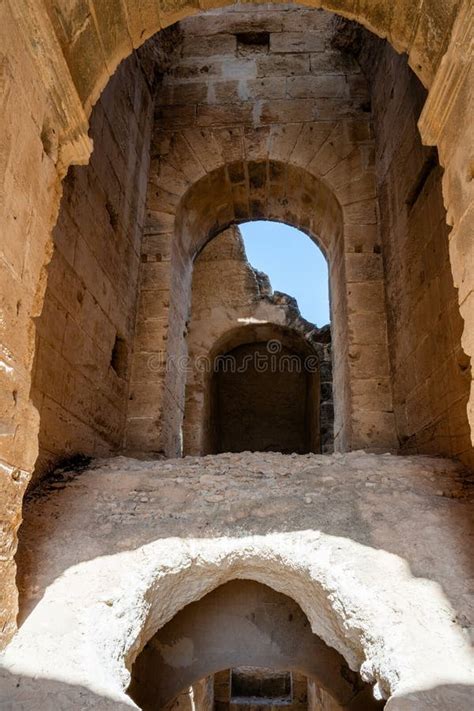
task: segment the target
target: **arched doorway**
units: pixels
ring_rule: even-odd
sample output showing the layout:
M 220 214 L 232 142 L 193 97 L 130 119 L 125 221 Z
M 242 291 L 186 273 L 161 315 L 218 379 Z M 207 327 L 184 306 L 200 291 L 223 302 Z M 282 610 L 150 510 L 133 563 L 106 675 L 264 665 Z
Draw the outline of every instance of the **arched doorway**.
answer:
M 105 81 L 120 59 L 128 54 L 132 47 L 129 37 L 133 36 L 137 45 L 143 40 L 149 30 L 153 31 L 160 26 L 159 20 L 154 8 L 153 19 L 150 15 L 141 27 L 135 26 L 133 31 L 121 34 L 120 30 L 112 41 L 104 45 L 103 41 L 109 29 L 109 24 L 104 22 L 104 14 L 99 11 L 94 14 L 94 22 L 91 21 L 92 15 L 81 17 L 81 10 L 65 18 L 60 11 L 49 16 L 43 6 L 35 8 L 35 20 L 41 17 L 41 22 L 31 21 L 30 8 L 26 8 L 21 2 L 13 7 L 12 11 L 19 20 L 18 24 L 24 34 L 18 46 L 27 58 L 24 65 L 30 67 L 32 45 L 38 49 L 32 64 L 40 63 L 45 48 L 51 48 L 51 54 L 45 53 L 53 64 L 54 71 L 50 72 L 48 67 L 40 81 L 34 82 L 36 68 L 32 70 L 32 75 L 28 74 L 27 86 L 35 85 L 38 89 L 39 100 L 32 112 L 30 104 L 24 105 L 18 110 L 16 103 L 12 116 L 33 116 L 35 142 L 35 161 L 17 160 L 19 176 L 14 172 L 15 179 L 8 184 L 30 185 L 31 175 L 35 173 L 34 165 L 42 167 L 36 172 L 39 177 L 38 186 L 43 185 L 53 186 L 51 193 L 55 196 L 47 195 L 39 189 L 32 202 L 38 209 L 38 214 L 32 213 L 28 215 L 27 222 L 36 225 L 37 230 L 22 230 L 21 224 L 15 229 L 9 229 L 8 234 L 12 234 L 15 248 L 8 256 L 9 271 L 8 284 L 18 286 L 18 276 L 20 272 L 27 286 L 22 291 L 23 301 L 13 297 L 14 289 L 9 287 L 8 316 L 12 323 L 20 323 L 22 336 L 19 340 L 20 344 L 13 340 L 13 351 L 21 364 L 19 381 L 20 385 L 19 391 L 8 386 L 6 390 L 8 399 L 7 412 L 12 414 L 5 429 L 6 453 L 7 471 L 14 482 L 21 481 L 19 485 L 13 484 L 12 494 L 9 488 L 7 510 L 12 511 L 12 524 L 8 526 L 8 541 L 7 550 L 13 550 L 15 546 L 15 530 L 20 517 L 18 504 L 30 475 L 36 454 L 36 445 L 31 443 L 30 431 L 38 427 L 37 416 L 29 401 L 29 383 L 32 361 L 31 328 L 26 326 L 30 318 L 38 313 L 42 299 L 44 280 L 43 268 L 50 245 L 46 245 L 46 235 L 55 209 L 50 208 L 55 204 L 59 179 L 55 169 L 61 175 L 70 160 L 84 161 L 87 151 L 83 149 L 86 142 L 84 138 L 87 126 L 81 104 L 70 78 L 70 73 L 74 80 L 76 88 L 88 112 L 94 103 Z M 435 43 L 426 40 L 433 28 L 451 28 L 454 14 L 449 6 L 446 13 L 440 11 L 441 23 L 429 21 L 429 10 L 423 10 L 423 15 L 414 17 L 413 22 L 408 22 L 410 29 L 408 33 L 397 31 L 398 23 L 402 14 L 396 17 L 390 14 L 390 21 L 385 16 L 382 23 L 375 16 L 371 21 L 369 12 L 362 13 L 361 18 L 367 25 L 377 27 L 381 33 L 386 31 L 395 43 L 402 37 L 400 47 L 405 48 L 412 47 L 412 66 L 415 62 L 422 46 L 423 61 L 419 66 L 419 70 L 422 74 L 425 60 L 433 67 L 437 67 L 441 52 L 440 47 L 445 47 L 448 39 L 441 29 Z M 468 191 L 465 185 L 465 175 L 470 175 L 471 171 L 462 174 L 464 182 L 460 181 L 464 188 L 459 191 L 453 189 L 452 194 L 461 195 L 460 199 L 451 198 L 452 212 L 451 220 L 459 225 L 466 201 L 465 197 Z M 50 98 L 53 105 L 54 120 L 61 126 L 60 134 L 60 160 L 56 159 L 58 146 L 55 142 L 55 130 L 49 127 L 50 116 L 45 118 L 41 107 L 48 106 Z M 469 307 L 470 288 L 464 292 L 463 311 L 469 319 L 473 312 Z M 464 232 L 457 233 L 456 240 L 452 240 L 452 254 L 459 255 L 459 237 L 468 234 L 464 222 Z M 435 121 L 436 128 L 430 127 L 430 135 L 436 135 L 435 142 L 442 131 L 439 124 L 445 125 L 447 119 L 445 114 L 442 121 Z M 23 238 L 27 233 L 29 237 L 25 244 L 25 255 L 18 257 L 18 263 L 23 265 L 20 270 L 16 269 L 18 244 L 23 248 Z M 462 357 L 461 353 L 457 351 L 460 361 L 453 369 L 457 376 L 459 368 L 465 372 L 468 367 Z M 81 442 L 89 444 L 91 432 L 80 427 Z M 50 403 L 47 398 L 43 398 L 46 402 L 45 413 L 57 411 L 57 402 Z M 464 277 L 464 267 L 458 267 L 459 283 L 465 288 L 468 281 Z M 67 442 L 79 432 L 67 422 Z M 46 42 L 28 41 L 26 45 L 22 44 L 24 37 L 29 39 L 28 30 L 36 39 L 38 35 Z M 450 405 L 448 420 L 454 423 L 458 410 Z M 444 429 L 439 439 L 434 440 L 433 447 L 442 447 L 444 443 Z M 13 224 L 17 217 L 14 210 L 8 215 L 7 225 Z M 112 344 L 121 340 L 123 335 L 116 333 L 112 338 Z M 354 393 L 361 403 L 367 401 L 364 394 Z M 115 223 L 114 209 L 109 211 L 110 224 Z M 93 68 L 89 59 L 102 57 Z M 423 355 L 420 349 L 416 356 L 418 362 L 423 362 Z M 464 443 L 469 433 L 463 428 L 461 437 Z M 457 185 L 456 178 L 459 167 L 455 166 L 453 183 Z M 11 579 L 13 567 L 8 561 L 8 574 Z M 460 333 L 453 333 L 453 340 L 459 342 Z M 358 354 L 351 353 L 351 357 L 356 363 Z M 446 145 L 453 143 L 447 139 L 443 149 L 446 155 Z M 12 28 L 12 37 L 16 37 L 17 28 Z M 77 18 L 81 18 L 79 27 L 74 24 Z M 16 245 L 17 235 L 22 235 L 22 239 Z M 170 433 L 170 439 L 176 436 L 176 430 Z M 1 9 L 9 14 L 10 6 Z M 59 43 L 63 44 L 64 56 L 60 50 Z M 439 43 L 439 37 L 444 37 L 447 41 Z M 39 148 L 39 131 L 43 148 Z M 8 47 L 14 41 L 8 36 Z M 90 52 L 84 52 L 84 46 L 89 46 Z M 60 447 L 64 442 L 63 438 L 58 438 Z M 36 192 L 34 187 L 28 192 L 32 195 Z M 421 387 L 427 393 L 424 380 Z M 92 42 L 92 47 L 86 43 L 89 38 Z M 138 17 L 131 10 L 130 17 Z M 172 12 L 168 19 L 177 17 Z M 351 12 L 350 8 L 345 8 L 343 12 Z M 123 19 L 126 15 L 120 12 L 119 16 Z M 21 133 L 18 141 L 24 141 Z M 104 421 L 99 417 L 99 421 L 102 426 Z M 459 399 L 465 397 L 464 390 Z M 11 275 L 17 276 L 10 282 Z M 105 403 L 106 410 L 111 403 Z M 427 402 L 432 393 L 428 392 Z M 453 150 L 451 155 L 459 155 Z M 10 78 L 6 82 L 10 87 Z M 451 443 L 451 434 L 447 436 Z M 420 437 L 421 447 L 424 441 Z M 435 403 L 442 401 L 435 398 Z M 13 26 L 8 22 L 7 28 Z M 94 443 L 97 452 L 99 447 Z M 61 38 L 58 45 L 57 37 Z M 87 33 L 82 31 L 87 27 Z M 459 135 L 457 131 L 451 134 Z M 462 453 L 467 453 L 465 447 Z M 72 385 L 70 392 L 75 389 Z M 392 32 L 392 25 L 396 26 Z M 7 372 L 11 372 L 8 365 Z M 444 392 L 441 399 L 445 399 Z M 453 423 L 453 430 L 457 429 Z M 10 269 L 13 263 L 15 268 Z M 13 326 L 12 333 L 16 330 Z
M 331 452 L 333 448 L 333 422 L 331 336 L 329 324 L 321 328 L 302 317 L 296 300 L 286 292 L 274 291 L 269 277 L 261 271 L 257 271 L 248 260 L 241 229 L 233 226 L 212 239 L 196 257 L 193 267 L 191 310 L 187 335 L 188 367 L 186 375 L 185 406 L 183 425 L 183 447 L 185 454 L 207 454 L 219 451 L 270 450 L 293 452 Z M 307 240 L 310 255 L 315 254 L 302 294 L 307 297 L 308 304 L 318 303 L 319 294 L 314 284 L 314 273 L 319 265 L 317 249 L 304 234 L 299 234 L 303 249 Z M 291 238 L 285 225 L 275 225 L 281 233 L 281 247 L 292 251 Z M 275 223 L 264 223 L 272 235 Z M 234 440 L 221 439 L 225 430 Z
M 385 704 L 376 702 L 370 689 L 347 666 L 343 658 L 312 633 L 308 619 L 299 606 L 290 598 L 252 580 L 235 580 L 222 585 L 182 610 L 150 639 L 134 663 L 128 693 L 143 711 L 165 707 L 178 694 L 201 679 L 224 669 L 247 667 L 292 671 L 301 673 L 331 695 L 340 709 L 381 709 Z M 287 697 L 291 692 L 291 685 L 286 689 Z
M 319 427 L 319 374 L 317 366 L 308 367 L 304 357 L 275 338 L 270 341 L 245 343 L 216 357 L 211 387 L 212 398 L 211 417 L 211 427 L 214 433 L 213 452 L 268 451 L 278 451 L 284 453 L 303 453 L 320 451 Z

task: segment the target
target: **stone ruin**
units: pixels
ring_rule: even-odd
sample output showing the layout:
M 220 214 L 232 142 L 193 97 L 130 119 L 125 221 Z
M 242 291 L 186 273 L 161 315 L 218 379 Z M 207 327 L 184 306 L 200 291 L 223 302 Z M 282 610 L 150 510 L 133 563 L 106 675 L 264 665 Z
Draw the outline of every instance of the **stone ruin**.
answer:
M 0 4 L 0 346 L 0 708 L 21 710 L 148 709 L 251 711 L 284 707 L 297 711 L 472 709 L 473 691 L 471 560 L 474 415 L 471 359 L 474 353 L 473 4 L 468 0 L 309 0 L 304 5 L 160 0 L 3 0 Z M 247 263 L 238 225 L 253 220 L 278 221 L 300 229 L 325 255 L 329 271 L 331 324 L 321 329 L 303 319 L 292 296 L 273 291 L 267 278 Z M 225 368 L 264 356 L 274 360 L 272 377 L 253 368 Z
M 333 452 L 333 420 L 331 338 L 329 325 L 318 327 L 302 318 L 295 299 L 280 292 L 274 292 L 266 275 L 253 269 L 247 261 L 243 241 L 238 228 L 234 226 L 220 234 L 201 251 L 194 263 L 191 301 L 192 305 L 187 338 L 189 365 L 186 381 L 183 427 L 183 450 L 185 454 L 202 455 L 227 451 L 277 451 L 290 453 Z M 255 354 L 260 354 L 260 363 L 254 358 Z

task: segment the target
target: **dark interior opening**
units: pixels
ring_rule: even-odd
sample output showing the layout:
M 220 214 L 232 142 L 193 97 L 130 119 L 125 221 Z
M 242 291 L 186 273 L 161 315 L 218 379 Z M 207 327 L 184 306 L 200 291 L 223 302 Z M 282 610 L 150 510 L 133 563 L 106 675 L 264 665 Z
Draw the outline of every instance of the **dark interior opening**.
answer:
M 126 340 L 118 335 L 117 334 L 113 347 L 111 355 L 111 366 L 117 375 L 121 378 L 126 378 L 128 367 L 128 350 Z
M 246 700 L 251 701 L 253 705 L 264 702 L 267 705 L 272 702 L 278 702 L 278 706 L 292 701 L 292 681 L 291 672 L 287 671 L 276 671 L 269 669 L 262 669 L 250 667 L 242 667 L 231 670 L 231 702 L 242 704 Z
M 305 357 L 275 341 L 269 341 L 240 345 L 215 361 L 211 387 L 211 431 L 214 442 L 213 452 L 272 451 L 286 453 L 320 452 L 319 419 L 319 369 L 309 368 Z

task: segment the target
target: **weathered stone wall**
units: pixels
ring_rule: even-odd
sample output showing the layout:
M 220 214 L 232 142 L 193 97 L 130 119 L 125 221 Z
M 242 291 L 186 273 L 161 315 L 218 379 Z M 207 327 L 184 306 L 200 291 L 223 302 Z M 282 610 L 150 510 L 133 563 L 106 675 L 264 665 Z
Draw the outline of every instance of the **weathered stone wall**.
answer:
M 192 285 L 192 304 L 187 341 L 188 350 L 185 413 L 183 425 L 184 447 L 185 454 L 206 454 L 216 450 L 218 432 L 240 429 L 239 398 L 233 398 L 237 413 L 232 426 L 214 411 L 218 400 L 227 409 L 226 400 L 213 377 L 215 366 L 222 355 L 264 341 L 262 357 L 268 372 L 260 375 L 249 367 L 246 373 L 253 381 L 253 385 L 244 377 L 245 388 L 249 389 L 249 403 L 255 404 L 262 395 L 261 406 L 274 415 L 284 406 L 283 400 L 272 410 L 269 401 L 277 393 L 263 392 L 258 382 L 266 380 L 273 391 L 281 372 L 281 393 L 287 393 L 285 412 L 295 425 L 296 406 L 301 406 L 299 425 L 293 429 L 291 451 L 333 451 L 333 417 L 330 327 L 319 329 L 302 318 L 294 299 L 278 292 L 273 293 L 267 276 L 254 270 L 247 260 L 244 245 L 238 228 L 232 227 L 212 239 L 194 261 Z M 264 449 L 271 444 L 282 452 L 290 435 L 291 428 L 283 426 L 277 437 L 267 438 L 265 446 L 256 446 L 256 434 L 250 426 L 242 443 L 243 449 Z M 299 373 L 280 358 L 284 348 L 300 361 Z M 267 426 L 271 429 L 272 416 L 263 418 L 257 429 Z M 229 380 L 234 374 L 228 371 L 217 376 Z M 303 388 L 296 401 L 296 391 L 291 389 L 299 384 Z M 304 408 L 308 393 L 312 395 L 307 404 L 315 407 Z
M 174 1 L 159 6 L 146 0 L 111 0 L 104 6 L 100 0 L 91 0 L 86 5 L 80 0 L 44 0 L 64 52 L 79 95 L 85 107 L 90 109 L 120 61 L 155 32 L 196 12 L 195 0 Z M 364 0 L 356 4 L 353 0 L 308 0 L 308 4 L 315 8 L 320 7 L 355 19 L 379 36 L 388 37 L 397 50 L 408 54 L 410 64 L 426 86 L 430 84 L 447 46 L 451 30 L 460 4 L 459 0 L 436 0 L 416 6 L 405 0 L 383 1 L 375 4 L 370 0 Z M 226 0 L 204 0 L 200 6 L 205 9 L 224 5 Z M 29 0 L 17 0 L 17 4 L 28 8 Z
M 46 86 L 8 3 L 2 1 L 0 8 L 0 306 L 0 619 L 0 648 L 14 631 L 17 605 L 14 556 L 16 548 L 16 531 L 21 521 L 22 498 L 38 453 L 38 415 L 30 400 L 31 374 L 34 351 L 34 329 L 30 318 L 40 313 L 45 284 L 44 266 L 50 256 L 50 231 L 55 218 L 60 185 L 56 165 L 58 149 L 57 137 L 49 122 L 52 110 Z
M 335 445 L 339 450 L 360 446 L 383 451 L 395 447 L 385 322 L 382 256 L 376 222 L 376 195 L 368 87 L 359 66 L 350 55 L 332 48 L 332 15 L 300 8 L 247 9 L 239 7 L 187 20 L 180 25 L 181 38 L 163 81 L 156 117 L 148 198 L 146 235 L 143 243 L 141 289 L 127 430 L 127 448 L 171 454 L 181 452 L 180 431 L 185 381 L 178 369 L 149 372 L 150 357 L 162 362 L 185 353 L 183 339 L 188 313 L 193 258 L 209 238 L 234 222 L 263 217 L 287 222 L 306 231 L 325 250 L 330 267 L 335 404 Z M 367 328 L 375 319 L 378 329 Z
M 471 563 L 466 547 L 472 527 L 472 487 L 461 464 L 439 458 L 372 455 L 360 452 L 340 455 L 231 454 L 151 462 L 120 458 L 98 461 L 79 475 L 66 471 L 32 491 L 20 534 L 19 579 L 23 623 L 0 665 L 0 686 L 4 703 L 33 710 L 54 708 L 58 695 L 66 708 L 125 708 L 130 666 L 149 639 L 189 605 L 231 579 L 253 579 L 293 598 L 307 614 L 311 630 L 344 655 L 351 669 L 360 672 L 386 698 L 390 709 L 472 709 L 472 652 L 467 634 L 472 614 L 468 592 Z M 317 664 L 323 657 L 301 649 L 301 635 L 296 635 L 297 654 L 290 649 L 287 635 L 278 635 L 279 626 L 260 626 L 247 617 L 245 623 L 231 628 L 256 636 L 255 646 L 241 638 L 244 664 L 255 664 L 249 655 L 266 640 L 271 653 L 282 651 L 280 668 L 288 669 L 300 652 L 303 663 Z M 178 644 L 161 648 L 170 664 L 182 658 L 198 666 L 202 658 L 197 646 Z M 229 625 L 215 620 L 215 631 L 222 641 L 217 654 L 229 651 Z M 206 636 L 212 632 L 204 623 L 195 631 Z M 207 607 L 210 617 L 220 612 L 219 604 Z M 153 680 L 159 682 L 167 677 L 155 673 Z M 288 614 L 282 614 L 283 627 L 289 623 Z M 209 673 L 197 671 L 196 680 Z M 204 643 L 204 656 L 212 649 Z
M 269 354 L 276 339 L 267 342 L 256 342 L 243 344 L 227 352 L 218 364 L 212 378 L 211 417 L 213 440 L 212 452 L 270 451 L 305 453 L 310 451 L 319 452 L 319 380 L 316 373 L 306 373 L 304 358 L 291 349 L 281 344 L 277 353 L 273 353 L 273 364 Z M 266 363 L 268 367 L 262 372 L 260 363 Z M 230 359 L 235 365 L 235 369 L 229 365 Z
M 356 698 L 359 703 L 364 699 L 366 711 L 374 711 L 379 707 L 371 694 L 371 690 L 346 664 L 343 657 L 314 634 L 305 613 L 293 599 L 251 579 L 236 579 L 218 587 L 207 595 L 185 607 L 151 637 L 136 658 L 131 670 L 131 681 L 127 692 L 143 711 L 164 707 L 183 688 L 222 669 L 231 669 L 246 666 L 263 669 L 294 670 L 303 676 L 314 679 L 332 693 L 346 709 L 356 709 Z M 235 711 L 244 707 L 238 703 L 231 687 L 230 710 Z
M 111 0 L 107 3 L 55 0 L 40 3 L 33 0 L 4 0 L 0 7 L 1 19 L 2 60 L 1 165 L 3 183 L 0 222 L 8 253 L 2 264 L 2 296 L 5 305 L 2 337 L 8 362 L 2 394 L 2 490 L 5 494 L 4 516 L 6 569 L 5 600 L 13 592 L 14 567 L 12 563 L 14 533 L 21 517 L 21 496 L 33 466 L 37 450 L 38 419 L 28 400 L 34 346 L 32 318 L 40 312 L 45 283 L 43 268 L 49 258 L 50 232 L 57 210 L 60 176 L 70 163 L 85 163 L 89 152 L 86 117 L 119 62 L 159 28 L 197 11 L 195 1 L 166 7 L 157 12 L 157 5 L 143 0 Z M 468 355 L 474 355 L 474 271 L 472 154 L 474 137 L 472 129 L 472 33 L 474 10 L 470 0 L 434 0 L 416 5 L 405 0 L 379 3 L 360 2 L 354 5 L 353 0 L 325 0 L 324 7 L 353 17 L 381 36 L 386 36 L 397 50 L 408 52 L 410 65 L 431 91 L 421 119 L 423 140 L 439 146 L 442 165 L 447 168 L 442 183 L 449 221 L 454 227 L 450 235 L 450 254 L 464 322 L 463 344 Z M 8 637 L 12 627 L 11 602 L 1 604 L 10 614 L 4 628 Z M 470 421 L 474 425 L 474 390 L 471 394 Z M 11 211 L 13 202 L 22 209 Z
M 441 186 L 442 172 L 435 149 L 422 146 L 417 122 L 427 94 L 404 60 L 390 46 L 372 38 L 361 55 L 362 62 L 372 73 L 372 103 L 376 142 L 376 161 L 380 214 L 380 227 L 383 243 L 393 398 L 401 451 L 440 454 L 459 457 L 472 466 L 474 462 L 467 411 L 471 380 L 470 363 L 461 345 L 463 325 L 449 259 L 449 229 L 447 225 Z
M 243 672 L 262 684 L 268 684 L 274 675 L 281 676 L 281 672 L 268 669 L 264 669 L 243 667 L 236 670 L 226 670 L 215 675 L 215 711 L 264 711 L 273 711 L 277 708 L 281 708 L 281 704 L 273 703 L 269 699 L 267 705 L 261 697 L 256 703 L 252 704 L 248 698 L 244 703 L 238 703 L 237 699 L 231 701 L 231 673 L 234 677 L 235 672 Z M 296 672 L 291 672 L 291 700 L 285 701 L 284 708 L 290 711 L 306 711 L 308 707 L 307 687 L 308 683 L 305 676 Z
M 117 71 L 95 107 L 91 120 L 91 136 L 95 143 L 89 166 L 71 168 L 64 182 L 64 190 L 58 221 L 53 233 L 54 253 L 48 268 L 48 282 L 42 314 L 38 320 L 32 398 L 40 415 L 39 456 L 35 474 L 39 476 L 63 459 L 76 455 L 104 455 L 120 446 L 123 438 L 128 389 L 130 353 L 133 339 L 139 263 L 148 171 L 152 108 L 152 98 L 137 55 L 132 55 Z
M 438 146 L 440 158 L 444 171 L 442 182 L 444 202 L 447 212 L 447 221 L 452 228 L 449 235 L 449 255 L 455 286 L 458 290 L 458 300 L 460 312 L 463 319 L 462 347 L 471 360 L 471 378 L 470 397 L 467 408 L 471 432 L 471 442 L 474 446 L 474 369 L 472 365 L 474 354 L 474 241 L 472 237 L 474 229 L 474 182 L 473 178 L 474 132 L 473 128 L 474 96 L 472 89 L 474 70 L 474 59 L 472 51 L 472 39 L 474 32 L 474 5 L 468 0 L 464 0 L 460 5 L 447 51 L 443 58 L 419 120 L 420 131 L 425 142 Z

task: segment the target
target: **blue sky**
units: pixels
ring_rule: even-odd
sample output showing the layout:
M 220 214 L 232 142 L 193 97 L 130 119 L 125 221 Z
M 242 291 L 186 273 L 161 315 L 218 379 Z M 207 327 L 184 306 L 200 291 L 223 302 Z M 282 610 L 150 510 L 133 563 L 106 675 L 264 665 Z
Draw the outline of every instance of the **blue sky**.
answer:
M 284 292 L 296 298 L 303 317 L 319 326 L 329 323 L 328 275 L 326 261 L 322 253 L 306 234 L 290 226 L 274 222 L 255 221 L 239 225 L 243 237 L 248 258 L 253 267 L 268 274 L 274 290 Z

